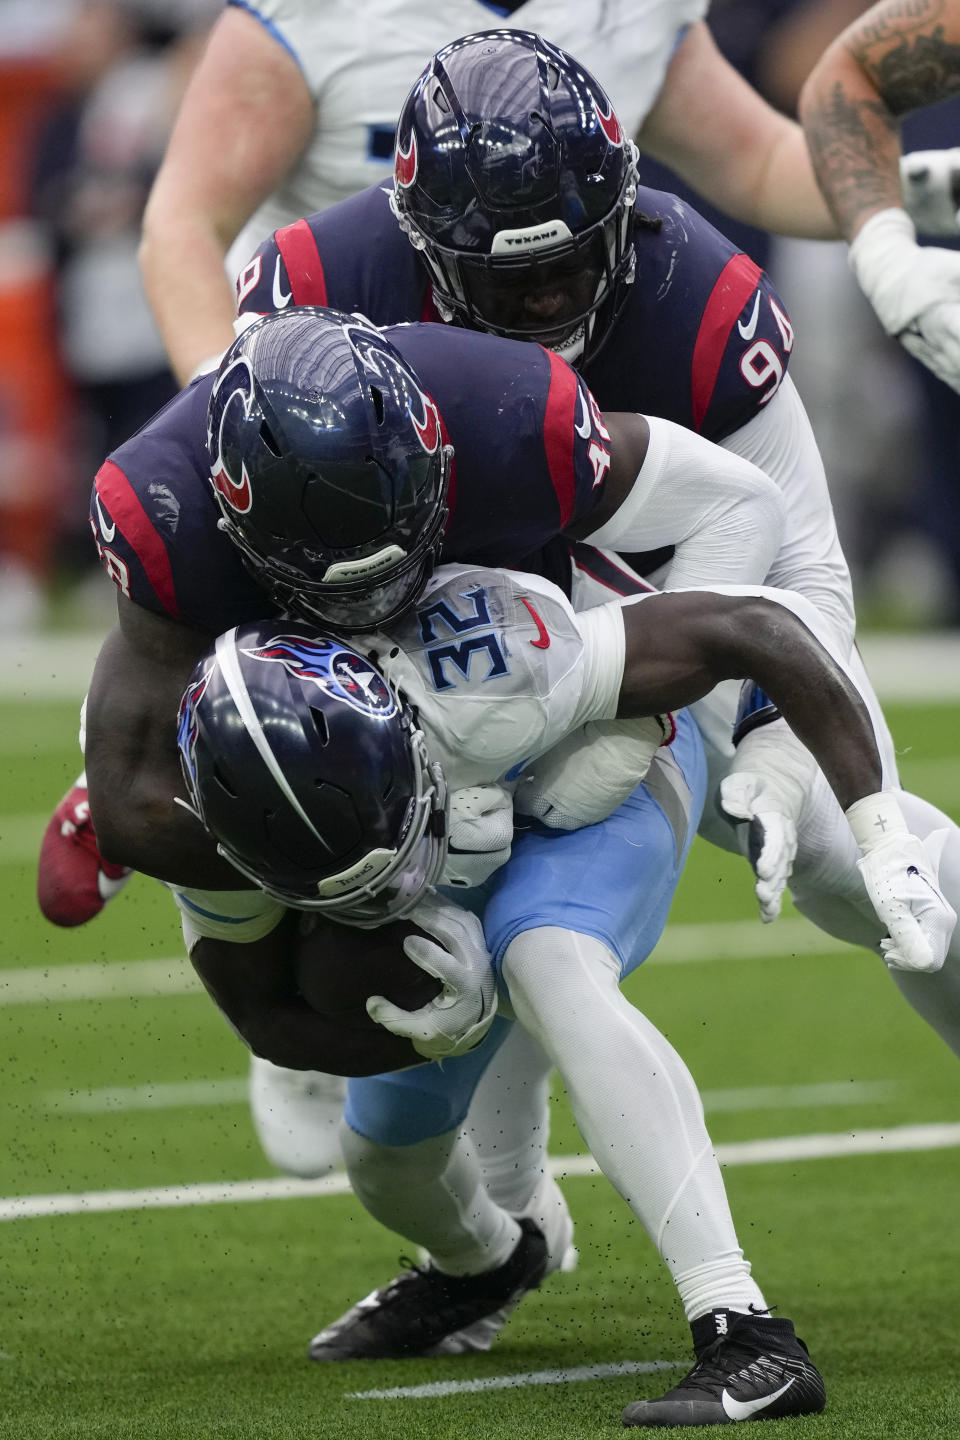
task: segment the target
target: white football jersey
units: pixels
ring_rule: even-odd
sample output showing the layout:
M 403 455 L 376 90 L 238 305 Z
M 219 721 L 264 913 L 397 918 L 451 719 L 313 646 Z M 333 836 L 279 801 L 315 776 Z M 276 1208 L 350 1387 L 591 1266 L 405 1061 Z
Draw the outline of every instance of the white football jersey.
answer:
M 230 250 L 228 269 L 235 276 L 267 234 L 301 217 L 325 208 L 390 175 L 392 168 L 393 134 L 400 108 L 422 69 L 436 50 L 461 35 L 497 27 L 537 31 L 581 60 L 608 91 L 626 133 L 635 134 L 658 96 L 671 55 L 688 25 L 704 16 L 709 0 L 528 0 L 512 16 L 502 17 L 480 0 L 450 0 L 433 5 L 410 0 L 256 0 L 245 7 L 297 61 L 314 101 L 317 120 L 312 138 L 293 170 L 249 222 Z
M 477 567 L 448 565 L 439 568 L 414 610 L 391 627 L 389 637 L 354 636 L 353 644 L 374 656 L 382 671 L 415 709 L 432 758 L 441 762 L 450 789 L 517 779 L 527 762 L 549 750 L 571 730 L 591 719 L 611 718 L 616 712 L 623 666 L 623 624 L 616 603 L 577 616 L 560 589 L 535 575 Z

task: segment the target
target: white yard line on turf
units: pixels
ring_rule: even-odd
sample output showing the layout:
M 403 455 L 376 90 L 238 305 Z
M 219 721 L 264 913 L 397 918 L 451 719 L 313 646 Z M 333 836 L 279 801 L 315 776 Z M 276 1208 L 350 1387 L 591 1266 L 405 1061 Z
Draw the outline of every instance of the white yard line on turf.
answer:
M 249 1083 L 245 1076 L 232 1078 L 165 1083 L 150 1083 L 136 1086 L 50 1091 L 44 1095 L 45 1108 L 55 1113 L 117 1114 L 127 1112 L 248 1103 Z M 843 1081 L 789 1085 L 742 1087 L 700 1091 L 706 1113 L 737 1113 L 789 1108 L 825 1108 L 864 1105 L 885 1102 L 902 1093 L 903 1086 L 891 1081 Z
M 184 956 L 164 959 L 102 962 L 42 967 L 0 969 L 0 1006 L 62 1001 L 203 993 L 203 988 Z M 699 963 L 844 953 L 852 948 L 818 930 L 802 917 L 785 917 L 768 927 L 753 919 L 721 923 L 669 925 L 651 961 L 655 964 Z
M 97 1191 L 0 1198 L 0 1221 L 70 1215 L 295 1199 L 349 1193 L 349 1185 L 344 1175 L 333 1175 L 317 1180 L 270 1179 L 161 1187 L 150 1189 Z M 715 1149 L 721 1164 L 734 1166 L 931 1150 L 960 1147 L 960 1124 L 929 1124 L 846 1132 L 792 1136 L 719 1145 Z M 551 1173 L 563 1179 L 600 1174 L 591 1155 L 553 1156 L 548 1163 Z
M 666 1361 L 657 1360 L 648 1362 L 627 1361 L 491 1377 L 459 1381 L 440 1381 L 411 1386 L 360 1392 L 348 1392 L 344 1398 L 364 1400 L 436 1398 L 453 1394 L 473 1393 L 535 1385 L 550 1385 L 589 1381 L 623 1375 L 645 1374 L 689 1366 L 689 1360 Z

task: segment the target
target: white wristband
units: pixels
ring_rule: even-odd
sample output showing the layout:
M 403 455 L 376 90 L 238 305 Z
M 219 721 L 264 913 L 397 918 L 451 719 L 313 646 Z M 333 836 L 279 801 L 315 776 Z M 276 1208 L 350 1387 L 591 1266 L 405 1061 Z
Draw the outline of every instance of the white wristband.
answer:
M 845 813 L 856 842 L 865 855 L 876 849 L 892 837 L 910 834 L 896 795 L 888 791 L 882 791 L 862 798 L 850 806 Z

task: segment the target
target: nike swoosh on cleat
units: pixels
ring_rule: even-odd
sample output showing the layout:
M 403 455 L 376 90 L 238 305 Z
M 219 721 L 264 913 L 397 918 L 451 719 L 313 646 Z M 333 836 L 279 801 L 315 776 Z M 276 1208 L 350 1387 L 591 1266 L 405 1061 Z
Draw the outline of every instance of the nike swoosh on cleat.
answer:
M 753 340 L 757 327 L 759 315 L 760 292 L 759 289 L 756 293 L 753 310 L 750 319 L 746 325 L 738 320 L 738 329 L 741 336 L 745 341 Z
M 281 287 L 280 272 L 281 256 L 276 256 L 275 269 L 273 280 L 272 295 L 274 307 L 279 311 L 288 305 L 292 297 L 292 292 L 284 292 Z
M 730 1395 L 726 1389 L 722 1390 L 721 1401 L 723 1410 L 731 1421 L 741 1421 L 749 1419 L 759 1412 L 767 1408 L 785 1393 L 795 1382 L 797 1376 L 792 1376 L 776 1391 L 751 1401 L 739 1401 Z

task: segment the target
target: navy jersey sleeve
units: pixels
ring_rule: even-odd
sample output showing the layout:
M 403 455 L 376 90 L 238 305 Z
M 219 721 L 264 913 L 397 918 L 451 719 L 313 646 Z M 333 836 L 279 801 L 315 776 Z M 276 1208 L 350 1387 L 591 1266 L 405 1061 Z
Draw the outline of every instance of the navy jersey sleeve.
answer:
M 146 609 L 213 634 L 272 609 L 246 572 L 231 541 L 216 528 L 219 512 L 208 485 L 205 440 L 206 403 L 213 377 L 207 376 L 191 385 L 103 463 L 95 478 L 91 500 L 90 521 L 100 559 L 108 575 L 124 595 Z
M 656 225 L 640 224 L 636 237 L 637 273 L 626 303 L 603 351 L 584 370 L 599 403 L 607 410 L 632 410 L 663 416 L 718 442 L 754 417 L 775 395 L 785 375 L 795 339 L 786 308 L 766 274 L 695 211 L 672 195 L 642 189 L 637 206 L 656 219 Z
M 609 438 L 599 410 L 585 382 L 562 360 L 534 344 L 507 340 L 446 326 L 416 325 L 391 328 L 386 334 L 412 365 L 438 408 L 446 438 L 453 445 L 455 458 L 450 497 L 450 517 L 443 547 L 443 559 L 489 564 L 514 564 L 550 540 L 574 520 L 588 514 L 603 493 L 610 462 Z
M 378 326 L 439 318 L 430 300 L 427 272 L 398 225 L 389 207 L 391 183 L 374 186 L 345 201 L 274 232 L 260 247 L 239 275 L 237 283 L 237 307 L 240 314 L 266 314 L 292 305 L 317 305 L 362 314 Z

